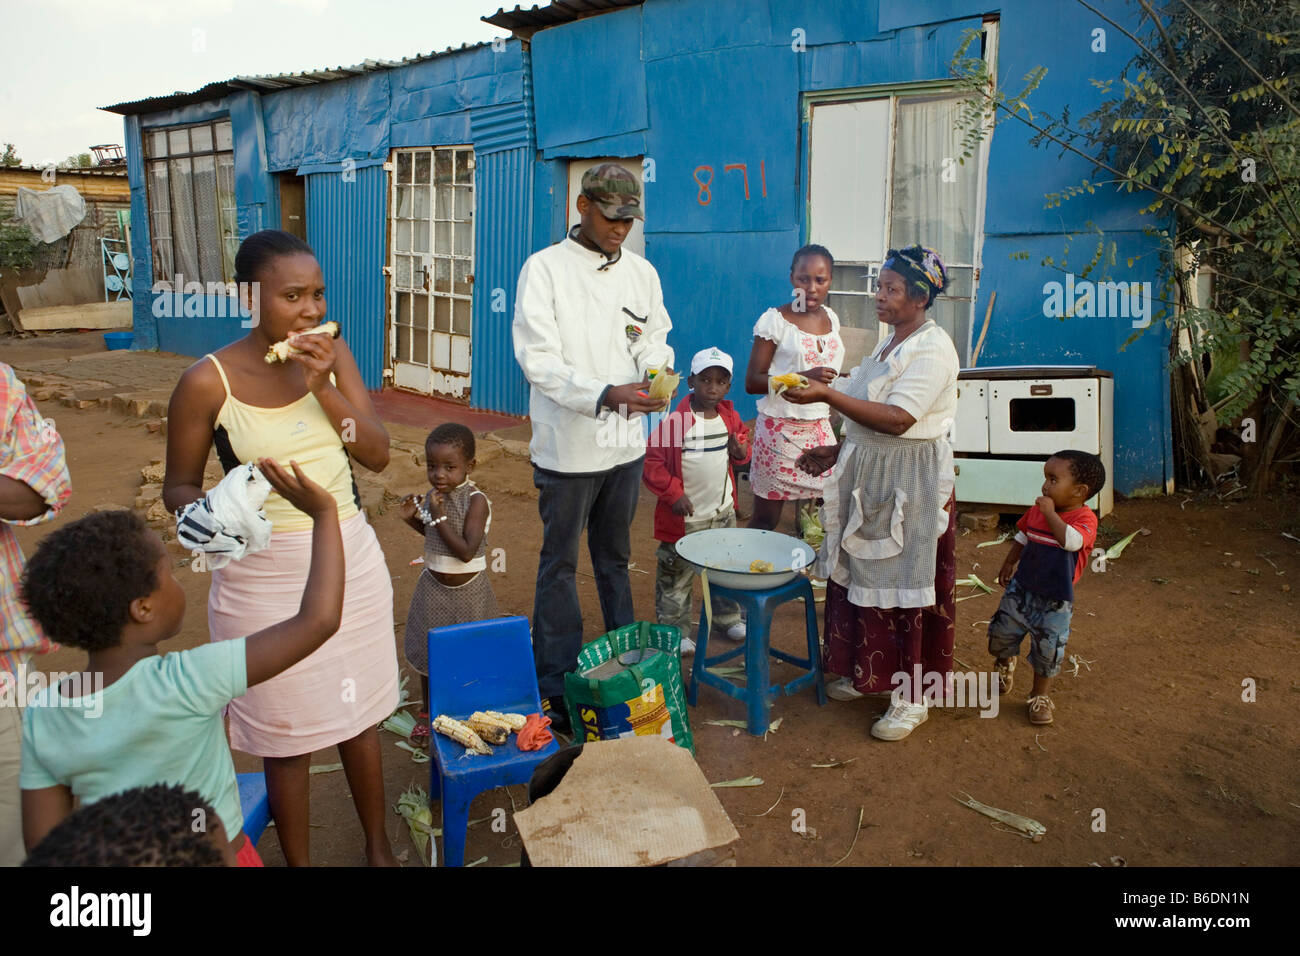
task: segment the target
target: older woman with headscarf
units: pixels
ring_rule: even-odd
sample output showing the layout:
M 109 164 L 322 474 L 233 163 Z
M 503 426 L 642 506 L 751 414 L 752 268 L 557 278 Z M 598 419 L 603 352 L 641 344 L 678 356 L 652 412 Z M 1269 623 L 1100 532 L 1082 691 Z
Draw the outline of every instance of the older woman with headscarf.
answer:
M 936 672 L 944 682 L 952 668 L 955 604 L 954 468 L 948 433 L 956 411 L 957 353 L 947 333 L 926 316 L 926 311 L 947 284 L 946 271 L 936 252 L 919 246 L 889 251 L 880 273 L 876 301 L 878 318 L 893 331 L 837 390 L 817 382 L 784 394 L 793 403 L 826 402 L 845 418 L 844 443 L 810 450 L 799 459 L 799 466 L 816 475 L 834 467 L 824 489 L 823 524 L 827 532 L 814 573 L 829 579 L 825 618 L 825 671 L 842 676 L 827 687 L 832 697 L 843 700 L 894 690 L 889 710 L 870 728 L 873 737 L 899 741 L 928 718 L 928 708 L 920 685 Z

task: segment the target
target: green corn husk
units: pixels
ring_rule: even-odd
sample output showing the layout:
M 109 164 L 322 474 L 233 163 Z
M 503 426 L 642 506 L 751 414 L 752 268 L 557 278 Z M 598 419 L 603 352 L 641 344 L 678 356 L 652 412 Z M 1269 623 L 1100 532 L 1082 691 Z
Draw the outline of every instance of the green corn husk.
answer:
M 436 865 L 436 845 L 432 843 L 431 837 L 441 835 L 441 829 L 433 827 L 433 819 L 428 800 L 428 795 L 424 789 L 417 786 L 407 790 L 399 798 L 395 811 L 406 820 L 414 843 L 422 861 L 427 859 L 429 867 Z
M 798 517 L 800 532 L 803 539 L 808 545 L 816 550 L 820 549 L 825 537 L 825 531 L 821 523 L 818 510 L 810 503 L 800 510 Z

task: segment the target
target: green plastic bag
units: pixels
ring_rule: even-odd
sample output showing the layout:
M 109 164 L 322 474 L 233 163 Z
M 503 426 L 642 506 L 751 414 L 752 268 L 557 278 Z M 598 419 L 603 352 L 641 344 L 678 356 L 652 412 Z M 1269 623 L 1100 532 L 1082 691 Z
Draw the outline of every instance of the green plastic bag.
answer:
M 577 659 L 577 671 L 565 675 L 565 697 L 575 734 L 575 743 L 633 736 L 662 736 L 695 754 L 680 666 L 680 631 L 676 627 L 639 622 L 614 630 L 585 645 Z M 584 676 L 585 671 L 601 672 Z

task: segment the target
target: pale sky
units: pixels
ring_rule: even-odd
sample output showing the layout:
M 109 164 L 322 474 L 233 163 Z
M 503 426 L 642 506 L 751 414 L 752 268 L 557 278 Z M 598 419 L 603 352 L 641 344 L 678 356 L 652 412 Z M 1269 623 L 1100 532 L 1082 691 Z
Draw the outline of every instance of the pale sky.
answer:
M 123 143 L 123 118 L 98 107 L 199 88 L 240 75 L 285 73 L 357 64 L 367 59 L 398 59 L 509 34 L 478 19 L 503 7 L 546 5 L 548 0 L 215 0 L 0 0 L 0 47 L 3 51 L 3 80 L 0 84 L 0 143 L 13 142 L 24 164 L 39 165 L 89 150 L 90 144 Z

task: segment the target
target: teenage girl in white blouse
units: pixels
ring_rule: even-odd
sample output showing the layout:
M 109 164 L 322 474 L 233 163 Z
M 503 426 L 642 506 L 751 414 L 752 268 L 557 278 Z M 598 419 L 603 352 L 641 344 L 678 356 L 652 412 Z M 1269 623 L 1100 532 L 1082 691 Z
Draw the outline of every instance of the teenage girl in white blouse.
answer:
M 845 355 L 837 315 L 825 304 L 830 288 L 833 260 L 828 250 L 820 245 L 808 245 L 795 252 L 791 267 L 792 301 L 764 312 L 755 325 L 753 345 L 745 379 L 746 392 L 766 396 L 759 401 L 749 476 L 754 498 L 754 511 L 748 527 L 770 530 L 778 526 L 785 500 L 820 499 L 825 479 L 795 467 L 795 461 L 808 449 L 836 444 L 829 417 L 830 407 L 824 402 L 796 405 L 770 392 L 769 377 L 796 371 L 811 381 L 829 385 L 835 381 Z

